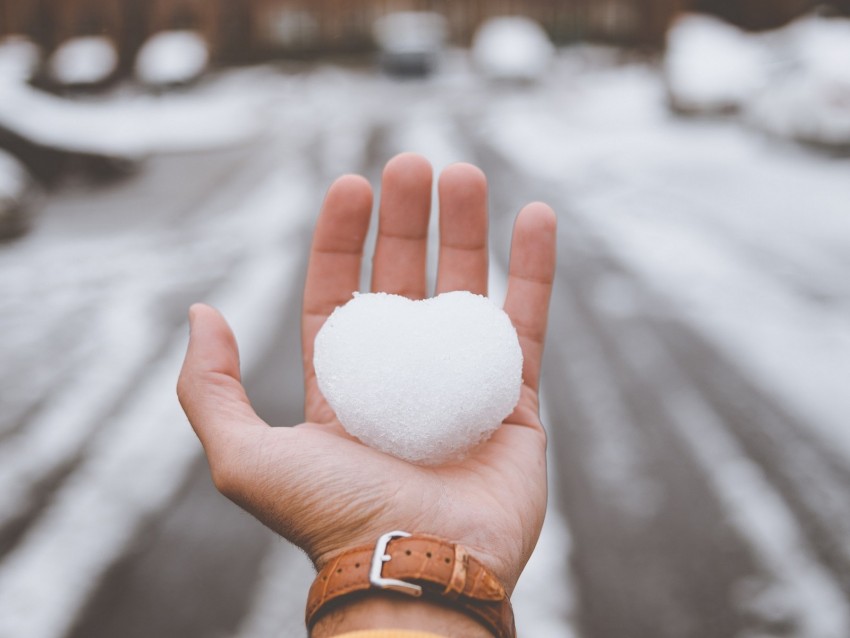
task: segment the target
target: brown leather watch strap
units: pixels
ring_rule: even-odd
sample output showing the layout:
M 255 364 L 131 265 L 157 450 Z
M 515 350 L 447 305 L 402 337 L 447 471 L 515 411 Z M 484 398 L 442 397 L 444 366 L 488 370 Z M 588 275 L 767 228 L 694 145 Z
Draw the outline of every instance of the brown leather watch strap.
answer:
M 422 535 L 410 535 L 404 532 L 392 532 L 381 537 L 375 545 L 358 547 L 345 552 L 326 564 L 319 573 L 310 589 L 306 611 L 306 623 L 310 629 L 322 613 L 330 608 L 331 604 L 351 595 L 373 590 L 395 591 L 411 596 L 421 596 L 456 608 L 479 621 L 498 638 L 515 638 L 516 634 L 512 607 L 504 587 L 484 565 L 468 553 L 464 547 L 432 536 Z

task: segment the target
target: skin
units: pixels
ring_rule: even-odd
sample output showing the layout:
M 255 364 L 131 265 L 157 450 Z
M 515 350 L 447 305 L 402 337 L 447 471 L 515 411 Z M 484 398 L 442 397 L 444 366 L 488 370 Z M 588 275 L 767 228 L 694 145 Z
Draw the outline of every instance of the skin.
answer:
M 334 308 L 345 303 L 359 286 L 363 249 L 372 210 L 373 190 L 364 178 L 348 174 L 336 180 L 328 191 L 315 229 L 304 293 L 302 337 L 305 390 L 305 423 L 289 428 L 271 428 L 256 415 L 241 384 L 237 341 L 223 317 L 209 306 L 195 305 L 190 310 L 191 339 L 178 384 L 178 397 L 206 453 L 214 483 L 218 490 L 278 533 L 305 550 L 318 568 L 348 548 L 374 543 L 379 535 L 395 529 L 432 534 L 463 544 L 512 591 L 536 543 L 546 508 L 546 435 L 538 416 L 538 389 L 549 303 L 555 269 L 556 218 L 550 207 L 536 202 L 523 207 L 516 220 L 512 238 L 508 291 L 504 308 L 517 330 L 524 357 L 522 392 L 518 406 L 489 441 L 477 447 L 465 460 L 437 467 L 417 466 L 373 450 L 347 435 L 318 389 L 312 363 L 314 337 Z M 387 164 L 383 173 L 378 235 L 373 261 L 372 290 L 400 294 L 417 299 L 426 297 L 426 260 L 428 219 L 431 206 L 432 168 L 422 156 L 402 153 Z M 466 163 L 447 167 L 439 178 L 440 240 L 436 294 L 458 289 L 487 295 L 488 251 L 487 182 L 482 171 Z M 488 636 L 480 626 L 446 607 L 377 594 L 328 614 L 312 631 L 315 638 L 346 630 L 389 627 L 441 631 L 446 635 Z

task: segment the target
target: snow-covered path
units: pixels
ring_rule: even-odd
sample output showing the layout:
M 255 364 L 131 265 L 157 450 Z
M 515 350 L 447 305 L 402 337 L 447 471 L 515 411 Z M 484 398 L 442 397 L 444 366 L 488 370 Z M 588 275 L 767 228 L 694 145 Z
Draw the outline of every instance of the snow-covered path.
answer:
M 565 53 L 545 84 L 521 89 L 486 84 L 459 59 L 427 82 L 395 82 L 366 71 L 322 67 L 289 76 L 256 69 L 220 79 L 222 91 L 252 92 L 266 115 L 264 137 L 238 149 L 151 158 L 140 174 L 102 190 L 71 187 L 50 197 L 36 232 L 0 252 L 0 638 L 227 635 L 248 638 L 297 634 L 310 568 L 300 554 L 216 495 L 171 391 L 184 344 L 184 309 L 199 297 L 224 306 L 240 337 L 249 392 L 266 419 L 283 425 L 299 419 L 298 299 L 312 220 L 329 180 L 343 172 L 361 172 L 376 183 L 382 164 L 393 154 L 408 149 L 426 154 L 438 169 L 453 161 L 471 161 L 485 168 L 491 184 L 493 296 L 501 296 L 512 218 L 522 202 L 547 199 L 559 212 L 559 277 L 552 312 L 543 401 L 551 436 L 552 500 L 540 547 L 516 593 L 517 619 L 523 636 L 843 638 L 850 634 L 850 439 L 844 415 L 850 413 L 850 196 L 849 163 L 761 139 L 732 121 L 688 122 L 667 115 L 658 74 L 650 68 L 588 65 L 595 55 Z

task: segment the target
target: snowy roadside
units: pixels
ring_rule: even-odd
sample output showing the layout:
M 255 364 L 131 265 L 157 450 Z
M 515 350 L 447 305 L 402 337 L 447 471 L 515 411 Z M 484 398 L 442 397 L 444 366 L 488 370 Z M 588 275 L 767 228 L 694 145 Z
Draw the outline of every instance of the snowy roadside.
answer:
M 673 23 L 668 33 L 664 67 L 665 86 L 671 107 L 682 113 L 697 115 L 740 112 L 744 123 L 767 134 L 846 152 L 850 140 L 850 19 L 827 16 L 814 12 L 773 31 L 750 33 L 709 15 L 685 14 Z
M 850 463 L 850 435 L 846 427 L 846 416 L 850 407 L 847 385 L 850 374 L 850 331 L 843 311 L 802 299 L 770 276 L 754 267 L 723 243 L 712 239 L 692 226 L 661 218 L 658 211 L 670 205 L 659 201 L 646 206 L 620 200 L 601 204 L 607 214 L 601 215 L 601 208 L 589 207 L 583 212 L 591 219 L 598 236 L 658 293 L 669 300 L 684 320 L 698 329 L 796 415 L 831 447 L 837 448 Z M 612 208 L 630 212 L 611 215 Z
M 675 121 L 666 112 L 658 74 L 644 67 L 627 67 L 584 76 L 581 91 L 562 92 L 557 100 L 534 104 L 535 117 L 529 117 L 528 105 L 518 98 L 495 105 L 482 126 L 482 136 L 500 155 L 512 158 L 531 178 L 546 180 L 593 235 L 669 303 L 669 308 L 689 325 L 694 326 L 733 361 L 832 448 L 837 448 L 850 464 L 850 432 L 846 427 L 846 415 L 850 410 L 850 336 L 847 320 L 850 297 L 846 276 L 850 223 L 845 206 L 850 197 L 845 163 L 779 147 L 742 132 L 735 123 L 698 123 Z
M 754 461 L 704 394 L 704 389 L 691 381 L 664 343 L 660 335 L 645 322 L 622 321 L 610 332 L 624 356 L 625 364 L 633 373 L 652 378 L 664 388 L 661 409 L 705 480 L 722 504 L 728 524 L 744 542 L 755 559 L 760 572 L 739 581 L 731 592 L 732 602 L 749 613 L 767 623 L 782 621 L 795 626 L 798 635 L 810 638 L 840 638 L 850 633 L 850 607 L 844 597 L 841 580 L 820 558 L 817 547 L 783 492 L 769 477 L 764 468 Z M 636 315 L 653 316 L 648 302 L 634 301 L 641 306 Z M 630 312 L 621 304 L 620 311 L 625 319 Z
M 238 92 L 226 76 L 191 93 L 159 96 L 118 94 L 99 99 L 75 100 L 56 97 L 33 88 L 14 77 L 0 77 L 0 89 L 4 93 L 0 105 L 0 126 L 44 147 L 65 151 L 140 159 L 154 153 L 201 151 L 244 144 L 256 138 L 264 129 L 264 121 L 267 117 L 268 94 L 254 90 L 247 94 Z
M 140 524 L 167 506 L 202 452 L 176 401 L 173 388 L 186 343 L 183 332 L 173 335 L 167 350 L 140 382 L 131 401 L 110 419 L 109 427 L 99 431 L 91 442 L 90 451 L 71 477 L 63 484 L 52 503 L 0 566 L 0 635 L 53 638 L 68 633 L 79 611 L 111 564 L 126 552 Z M 264 230 L 251 241 L 251 251 L 232 272 L 228 283 L 210 300 L 224 311 L 240 339 L 243 366 L 248 370 L 261 358 L 275 328 L 280 304 L 288 298 L 283 292 L 291 286 L 302 255 L 282 247 L 298 242 L 310 220 L 304 214 L 312 208 L 313 182 L 294 165 L 284 166 L 233 218 L 263 220 L 247 226 Z

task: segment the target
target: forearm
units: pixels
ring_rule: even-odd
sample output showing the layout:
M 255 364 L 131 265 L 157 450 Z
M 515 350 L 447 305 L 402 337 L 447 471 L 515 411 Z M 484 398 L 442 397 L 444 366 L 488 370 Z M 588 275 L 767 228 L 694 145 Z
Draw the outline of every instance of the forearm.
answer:
M 429 600 L 413 599 L 397 594 L 377 592 L 370 592 L 367 596 L 346 602 L 323 615 L 316 623 L 311 633 L 311 638 L 330 638 L 347 632 L 376 629 L 393 629 L 414 630 L 433 633 L 446 638 L 492 638 L 492 634 L 474 619 L 468 616 L 463 612 Z

